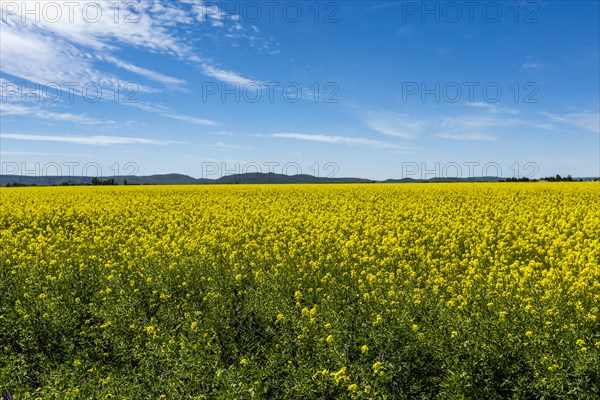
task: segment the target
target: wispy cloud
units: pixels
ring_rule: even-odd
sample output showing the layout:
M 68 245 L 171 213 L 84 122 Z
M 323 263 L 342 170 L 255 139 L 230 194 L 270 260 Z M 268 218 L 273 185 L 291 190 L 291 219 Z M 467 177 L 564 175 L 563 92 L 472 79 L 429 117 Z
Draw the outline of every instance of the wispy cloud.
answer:
M 425 122 L 405 114 L 399 114 L 391 112 L 377 112 L 375 113 L 367 113 L 364 118 L 364 123 L 373 130 L 382 134 L 407 139 L 414 139 L 420 135 L 423 131 L 425 126 Z
M 226 136 L 231 137 L 236 135 L 232 132 L 224 130 L 220 130 L 222 131 L 218 131 L 210 132 L 211 135 L 222 136 Z
M 216 126 L 220 124 L 212 120 L 205 119 L 194 116 L 187 115 L 178 113 L 164 106 L 157 105 L 150 103 L 138 102 L 136 103 L 126 103 L 126 104 L 137 108 L 147 112 L 153 113 L 157 113 L 165 117 L 198 125 L 207 126 Z
M 522 125 L 528 125 L 527 121 L 514 118 L 502 117 L 495 117 L 484 115 L 462 115 L 460 116 L 445 116 L 432 119 L 429 124 L 432 128 L 451 129 L 461 131 L 485 130 L 494 128 L 515 126 Z
M 495 141 L 496 139 L 494 136 L 482 134 L 474 134 L 476 133 L 468 134 L 460 134 L 443 133 L 435 136 L 443 139 L 459 141 Z
M 159 13 L 154 13 L 149 1 L 136 3 L 139 12 L 134 15 L 135 20 L 125 24 L 124 15 L 115 18 L 114 5 L 110 2 L 81 1 L 77 3 L 78 7 L 93 6 L 102 17 L 98 20 L 91 23 L 82 12 L 71 13 L 63 4 L 59 20 L 52 21 L 47 18 L 40 18 L 36 23 L 35 18 L 22 16 L 25 7 L 19 7 L 19 12 L 15 14 L 7 12 L 8 2 L 2 2 L 4 20 L 0 21 L 2 29 L 0 40 L 2 57 L 1 66 L 2 71 L 35 82 L 97 82 L 119 80 L 115 77 L 94 67 L 94 62 L 119 50 L 124 45 L 147 50 L 171 54 L 183 58 L 191 53 L 189 46 L 183 44 L 163 26 L 164 20 Z M 43 2 L 37 1 L 39 10 Z
M 0 133 L 0 138 L 5 139 L 27 141 L 58 142 L 63 143 L 89 145 L 101 146 L 114 145 L 142 144 L 151 145 L 183 144 L 182 142 L 158 140 L 142 138 L 117 136 L 81 136 L 59 135 L 42 135 L 11 133 Z
M 468 102 L 464 104 L 471 107 L 484 109 L 491 113 L 497 114 L 502 113 L 515 114 L 519 114 L 519 110 L 508 108 L 500 107 L 495 104 L 484 102 Z
M 598 114 L 582 113 L 562 116 L 535 114 L 521 116 L 520 110 L 482 102 L 474 103 L 466 103 L 462 106 L 472 109 L 469 111 L 457 112 L 451 115 L 441 115 L 426 117 L 412 116 L 390 112 L 363 113 L 363 123 L 374 131 L 384 135 L 398 137 L 409 140 L 415 140 L 422 137 L 435 137 L 448 140 L 473 141 L 490 141 L 497 140 L 497 136 L 502 128 L 507 128 L 556 130 L 555 121 L 593 131 L 598 128 Z
M 596 111 L 583 111 L 581 112 L 571 113 L 563 115 L 559 115 L 548 113 L 542 114 L 552 121 L 569 126 L 579 128 L 592 133 L 600 134 L 600 113 Z
M 193 19 L 188 11 L 180 7 L 179 8 L 175 2 L 172 3 L 164 1 L 157 1 L 155 0 L 151 2 L 143 2 L 143 6 L 147 7 L 152 14 L 165 26 L 174 26 L 182 24 L 189 24 L 193 22 Z
M 229 144 L 221 142 L 216 142 L 218 143 L 210 144 L 205 144 L 200 146 L 202 147 L 215 149 L 224 150 L 249 150 L 253 148 L 250 146 L 244 146 Z
M 25 157 L 37 157 L 41 156 L 58 157 L 92 157 L 92 154 L 70 153 L 61 153 L 41 152 L 19 151 L 0 151 L 0 155 L 8 157 L 12 156 Z
M 120 68 L 166 85 L 182 85 L 186 83 L 185 80 L 180 79 L 165 75 L 158 72 L 154 71 L 141 67 L 131 64 L 112 56 L 105 56 L 104 59 Z
M 213 27 L 223 27 L 225 21 L 227 17 L 227 13 L 219 7 L 217 3 L 204 2 L 203 0 L 181 0 L 183 3 L 191 5 L 191 11 L 196 20 L 203 23 L 210 22 Z
M 114 3 L 86 0 L 75 3 L 80 12 L 71 12 L 65 4 L 56 3 L 57 7 L 61 7 L 60 18 L 51 21 L 47 18 L 37 19 L 23 15 L 25 7 L 17 7 L 17 12 L 9 6 L 9 2 L 1 2 L 2 12 L 0 43 L 0 71 L 36 84 L 46 85 L 50 82 L 76 82 L 82 85 L 94 83 L 108 89 L 104 91 L 109 101 L 114 97 L 110 88 L 131 84 L 123 80 L 115 73 L 108 72 L 103 64 L 107 62 L 125 71 L 133 73 L 145 79 L 165 85 L 169 89 L 181 90 L 186 83 L 183 79 L 167 75 L 149 68 L 126 61 L 117 54 L 134 47 L 137 51 L 169 55 L 181 61 L 187 61 L 197 65 L 206 75 L 223 82 L 244 84 L 259 83 L 228 69 L 218 67 L 198 56 L 190 41 L 185 39 L 180 28 L 196 21 L 212 21 L 213 27 L 225 16 L 216 4 L 214 11 L 201 0 L 188 0 L 170 3 L 159 1 L 136 1 L 131 3 L 135 13 L 123 8 L 117 15 Z M 189 116 L 173 111 L 164 111 L 159 115 L 199 125 L 215 125 L 214 121 Z M 80 9 L 88 6 L 102 16 L 92 23 Z M 135 82 L 140 93 L 156 93 L 156 89 Z M 227 15 L 236 31 L 242 29 L 237 15 Z M 35 0 L 38 9 L 43 9 L 44 2 Z M 150 108 L 144 108 L 149 112 L 155 112 Z M 76 90 L 75 94 L 81 96 L 81 92 Z M 31 0 L 28 4 L 34 7 Z
M 494 110 L 486 114 L 465 114 L 457 116 L 444 116 L 435 118 L 430 120 L 428 131 L 438 137 L 453 140 L 484 140 L 482 141 L 496 140 L 498 134 L 505 132 L 507 128 L 519 129 L 523 131 L 528 131 L 532 129 L 541 129 L 545 130 L 554 129 L 554 127 L 539 117 L 531 116 L 527 118 L 517 118 L 512 116 L 510 112 L 506 113 L 510 115 L 497 115 L 502 111 Z
M 359 137 L 352 137 L 335 135 L 313 134 L 291 133 L 275 133 L 269 136 L 276 138 L 289 139 L 335 144 L 360 145 L 365 145 L 379 147 L 384 147 L 393 148 L 398 146 L 388 142 Z
M 104 124 L 116 124 L 116 121 L 110 120 L 100 120 L 91 118 L 84 115 L 69 113 L 58 113 L 42 109 L 36 105 L 32 107 L 21 104 L 7 103 L 3 103 L 0 109 L 0 115 L 7 116 L 13 115 L 16 116 L 27 116 L 41 119 L 90 125 L 103 123 Z
M 201 69 L 204 74 L 217 80 L 233 85 L 238 84 L 242 86 L 249 85 L 261 86 L 263 84 L 261 82 L 252 80 L 244 77 L 235 72 L 231 71 L 224 70 L 213 66 L 206 63 L 201 64 Z
M 0 77 L 0 96 L 2 103 L 0 110 L 0 115 L 5 115 L 30 116 L 43 119 L 93 125 L 91 124 L 118 125 L 117 121 L 104 119 L 100 120 L 92 118 L 79 114 L 55 112 L 42 108 L 44 101 L 53 91 L 46 93 L 38 88 L 27 88 L 28 95 L 35 95 L 38 100 L 32 101 L 33 105 L 28 105 L 21 96 L 19 85 L 9 80 Z M 171 119 L 182 121 L 198 125 L 209 126 L 219 126 L 217 122 L 207 119 L 178 113 L 167 107 L 154 104 L 147 102 L 123 102 L 124 105 L 132 106 L 149 113 L 158 114 Z M 52 102 L 51 106 L 55 107 L 60 104 Z M 15 88 L 14 96 L 10 91 Z

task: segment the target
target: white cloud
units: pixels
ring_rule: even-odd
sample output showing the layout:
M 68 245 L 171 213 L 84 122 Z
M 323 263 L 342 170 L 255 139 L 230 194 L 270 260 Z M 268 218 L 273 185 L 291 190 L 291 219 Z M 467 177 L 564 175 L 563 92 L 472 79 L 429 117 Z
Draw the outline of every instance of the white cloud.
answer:
M 460 131 L 469 130 L 481 130 L 500 127 L 505 127 L 521 125 L 527 125 L 526 121 L 513 118 L 491 117 L 484 115 L 463 115 L 461 116 L 443 117 L 431 120 L 431 125 L 436 128 L 460 130 Z
M 470 107 L 485 109 L 491 113 L 498 114 L 498 113 L 519 114 L 519 111 L 515 109 L 507 108 L 500 107 L 495 104 L 484 102 L 467 102 L 466 105 Z
M 375 131 L 385 135 L 408 139 L 414 139 L 422 133 L 426 124 L 425 122 L 414 118 L 404 114 L 400 114 L 389 112 L 379 112 L 375 113 L 369 113 L 365 116 L 364 121 L 367 126 Z
M 524 114 L 518 110 L 484 102 L 470 102 L 462 105 L 482 112 L 457 112 L 452 115 L 439 115 L 426 118 L 384 111 L 380 112 L 362 112 L 363 123 L 374 131 L 384 135 L 397 137 L 412 140 L 425 136 L 458 141 L 493 141 L 501 138 L 501 133 L 506 132 L 509 127 L 525 132 L 535 129 L 558 131 L 557 132 L 575 129 L 600 134 L 600 113 L 595 110 L 582 110 L 565 114 L 556 114 L 545 112 L 540 112 Z
M 175 26 L 179 24 L 189 24 L 193 22 L 193 19 L 187 10 L 174 6 L 163 0 L 155 0 L 151 1 L 145 1 L 143 4 L 149 5 L 149 9 L 154 16 L 161 22 L 163 26 Z
M 51 82 L 97 82 L 102 75 L 97 71 L 93 71 L 92 60 L 74 46 L 37 31 L 25 29 L 17 26 L 9 26 L 0 20 L 0 26 L 2 33 L 0 37 L 0 70 L 5 73 L 20 77 L 32 82 L 43 84 Z
M 222 136 L 227 136 L 231 137 L 236 135 L 234 133 L 229 131 L 222 130 L 220 131 L 210 132 L 211 135 Z
M 0 71 L 30 82 L 35 85 L 46 85 L 53 84 L 61 86 L 70 85 L 75 95 L 81 96 L 83 87 L 89 84 L 99 85 L 103 90 L 104 97 L 108 100 L 113 99 L 114 87 L 129 87 L 131 83 L 124 81 L 114 74 L 100 70 L 96 66 L 96 62 L 102 60 L 104 56 L 109 56 L 107 50 L 84 48 L 85 39 L 80 42 L 71 42 L 57 35 L 56 32 L 45 30 L 43 25 L 34 25 L 24 24 L 17 21 L 10 23 L 0 20 L 0 28 L 2 32 L 0 36 Z M 151 77 L 153 71 L 141 69 L 137 73 L 148 78 L 163 79 L 167 78 L 156 73 Z M 136 83 L 138 91 L 144 93 L 156 92 L 156 90 Z M 127 69 L 128 65 L 124 62 L 121 67 Z M 131 65 L 130 70 L 135 69 Z
M 73 144 L 94 145 L 98 145 L 102 146 L 111 145 L 141 144 L 154 145 L 181 144 L 181 142 L 156 140 L 151 139 L 116 136 L 81 136 L 59 135 L 38 135 L 28 134 L 6 133 L 0 133 L 0 138 L 3 139 L 19 140 L 24 141 L 35 141 L 56 142 Z
M 37 22 L 34 15 L 24 15 L 25 6 L 17 6 L 19 13 L 13 14 L 7 8 L 14 2 L 2 2 L 2 11 L 5 18 L 0 22 L 2 29 L 1 41 L 2 47 L 2 70 L 16 76 L 22 77 L 33 82 L 62 81 L 81 81 L 85 79 L 96 81 L 105 74 L 92 68 L 94 56 L 110 54 L 124 44 L 136 48 L 172 54 L 183 58 L 191 52 L 188 46 L 182 44 L 163 26 L 164 18 L 161 13 L 151 13 L 158 8 L 156 3 L 145 2 L 117 3 L 118 11 L 112 2 L 87 1 L 74 2 L 73 10 L 65 4 L 54 3 L 60 5 L 60 19 L 54 20 L 46 9 L 44 1 L 28 2 L 27 10 L 38 8 L 40 17 Z M 135 6 L 136 14 L 124 9 L 127 4 Z M 95 19 L 95 9 L 98 9 L 99 19 Z M 90 52 L 79 50 L 86 49 Z
M 39 1 L 19 2 L 1 2 L 2 12 L 0 43 L 0 71 L 33 83 L 44 85 L 54 82 L 61 84 L 72 82 L 80 84 L 74 94 L 81 95 L 81 87 L 91 82 L 107 88 L 130 87 L 131 82 L 125 82 L 116 75 L 102 69 L 101 62 L 108 62 L 126 71 L 179 90 L 186 82 L 182 79 L 164 74 L 124 60 L 118 53 L 128 48 L 155 53 L 168 54 L 176 58 L 194 63 L 207 75 L 222 82 L 242 85 L 262 83 L 247 78 L 233 71 L 217 67 L 196 55 L 189 42 L 178 36 L 182 31 L 179 26 L 191 24 L 196 20 L 212 23 L 216 27 L 225 17 L 233 22 L 232 30 L 243 30 L 239 16 L 226 14 L 217 4 L 209 5 L 200 0 L 186 0 L 170 3 L 158 0 L 137 0 L 129 2 L 100 2 L 89 0 L 68 3 L 52 2 L 54 6 L 48 7 L 49 2 Z M 166 117 L 202 125 L 217 125 L 212 121 L 184 115 L 173 111 L 160 113 Z M 139 93 L 154 93 L 158 90 L 136 83 Z M 24 14 L 24 8 L 28 10 L 37 9 L 38 21 L 35 14 Z M 105 100 L 113 97 L 114 92 L 106 90 Z
M 253 148 L 249 146 L 246 146 L 234 145 L 221 142 L 218 142 L 214 144 L 207 144 L 201 145 L 201 147 L 217 149 L 224 150 L 249 150 Z
M 228 15 L 225 11 L 220 8 L 218 2 L 205 2 L 201 0 L 181 0 L 183 3 L 190 4 L 192 13 L 195 17 L 197 21 L 204 23 L 209 21 L 213 27 L 223 27 Z
M 494 141 L 497 139 L 491 135 L 471 133 L 469 134 L 462 134 L 443 133 L 435 136 L 443 139 L 459 141 Z
M 14 156 L 23 157 L 29 157 L 27 156 L 34 157 L 42 156 L 61 157 L 92 157 L 92 154 L 70 153 L 58 153 L 40 152 L 18 151 L 0 151 L 0 155 L 10 157 Z
M 186 122 L 192 123 L 197 125 L 210 126 L 218 126 L 219 124 L 214 121 L 197 117 L 178 113 L 166 107 L 149 103 L 139 102 L 135 103 L 124 103 L 150 113 L 157 113 L 165 117 Z
M 185 22 L 181 17 L 181 13 L 172 7 L 166 7 L 154 1 L 100 2 L 92 0 L 82 0 L 74 3 L 72 10 L 67 3 L 56 2 L 60 7 L 59 18 L 55 19 L 44 1 L 29 1 L 27 7 L 20 6 L 18 12 L 15 16 L 5 12 L 8 26 L 26 29 L 30 31 L 38 30 L 51 34 L 68 42 L 99 50 L 115 49 L 118 43 L 132 46 L 138 48 L 144 48 L 174 54 L 182 57 L 186 55 L 190 48 L 180 42 L 164 27 L 168 17 L 176 14 L 180 15 L 177 19 L 181 22 Z M 24 14 L 25 9 L 34 9 L 36 6 L 39 10 L 39 21 L 35 21 L 34 17 Z M 3 2 L 8 5 L 13 2 Z M 164 10 L 170 10 L 170 15 Z
M 593 133 L 600 134 L 600 113 L 596 111 L 581 111 L 583 112 L 571 113 L 562 115 L 558 115 L 547 113 L 542 114 L 554 122 L 582 129 Z
M 162 115 L 169 118 L 199 125 L 208 126 L 215 126 L 220 125 L 214 121 L 186 115 L 177 113 L 169 112 L 165 112 L 167 113 L 162 113 Z
M 378 147 L 398 147 L 387 142 L 357 137 L 351 137 L 335 135 L 312 134 L 290 133 L 273 133 L 270 137 L 287 139 L 291 139 L 308 141 L 325 143 L 336 144 L 362 145 L 366 145 Z
M 29 116 L 42 119 L 58 121 L 93 125 L 94 124 L 114 124 L 117 122 L 110 120 L 99 120 L 87 117 L 87 116 L 69 113 L 59 113 L 46 110 L 36 107 L 31 107 L 20 104 L 3 103 L 0 109 L 0 115 Z
M 120 68 L 166 85 L 182 85 L 186 83 L 185 80 L 180 79 L 165 75 L 158 72 L 154 71 L 141 67 L 131 64 L 112 56 L 105 56 L 104 59 Z
M 233 85 L 238 84 L 242 86 L 249 85 L 261 86 L 263 84 L 261 82 L 242 77 L 242 76 L 234 72 L 224 70 L 204 63 L 200 66 L 203 73 L 211 77 L 223 82 Z

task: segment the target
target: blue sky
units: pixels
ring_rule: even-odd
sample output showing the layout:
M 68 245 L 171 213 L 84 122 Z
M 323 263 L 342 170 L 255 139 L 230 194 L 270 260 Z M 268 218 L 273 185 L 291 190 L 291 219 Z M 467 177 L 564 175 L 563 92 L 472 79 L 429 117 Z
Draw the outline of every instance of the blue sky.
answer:
M 600 120 L 599 1 L 550 1 L 406 2 L 394 1 L 246 2 L 193 0 L 121 2 L 110 1 L 30 2 L 1 0 L 0 44 L 1 116 L 0 136 L 2 173 L 37 174 L 111 175 L 181 173 L 197 177 L 216 177 L 235 172 L 268 171 L 372 178 L 492 175 L 541 177 L 547 175 L 600 176 Z

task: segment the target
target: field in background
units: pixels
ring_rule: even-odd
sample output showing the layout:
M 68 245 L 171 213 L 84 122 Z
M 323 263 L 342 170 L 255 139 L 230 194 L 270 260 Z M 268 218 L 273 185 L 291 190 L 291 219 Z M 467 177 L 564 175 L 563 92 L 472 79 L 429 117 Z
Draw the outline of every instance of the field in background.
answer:
M 0 391 L 17 399 L 184 398 L 302 398 L 598 398 L 600 394 L 600 200 L 598 183 L 500 183 L 492 184 L 310 185 L 255 185 L 159 187 L 80 187 L 0 189 Z

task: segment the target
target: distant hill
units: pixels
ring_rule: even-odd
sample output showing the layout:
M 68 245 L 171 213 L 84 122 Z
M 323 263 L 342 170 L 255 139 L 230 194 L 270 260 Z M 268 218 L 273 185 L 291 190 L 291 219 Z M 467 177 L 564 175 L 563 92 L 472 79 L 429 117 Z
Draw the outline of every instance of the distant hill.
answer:
M 323 178 L 305 174 L 295 175 L 287 175 L 271 173 L 248 173 L 244 174 L 237 174 L 225 176 L 217 179 L 194 178 L 187 175 L 177 174 L 152 175 L 148 176 L 106 177 L 98 177 L 99 180 L 105 181 L 112 179 L 120 185 L 126 184 L 133 185 L 184 185 L 207 184 L 270 184 L 305 183 L 361 183 L 374 182 L 370 180 L 358 178 Z M 42 177 L 13 175 L 0 175 L 0 186 L 13 185 L 15 184 L 27 186 L 45 186 L 60 185 L 66 183 L 70 185 L 91 185 L 94 177 L 74 176 L 46 176 Z
M 381 181 L 350 177 L 331 178 L 327 177 L 317 177 L 307 174 L 289 175 L 270 173 L 247 173 L 230 175 L 215 179 L 195 178 L 181 174 L 169 174 L 142 176 L 110 177 L 99 177 L 103 182 L 112 179 L 121 186 L 126 183 L 132 185 L 186 185 L 209 184 L 272 184 L 309 183 L 391 183 L 446 182 L 497 182 L 506 178 L 492 177 L 450 178 L 432 178 L 424 180 L 410 178 L 394 179 L 389 179 Z M 34 186 L 54 186 L 63 184 L 76 185 L 91 185 L 94 177 L 74 176 L 42 176 L 0 175 L 0 186 L 15 185 Z M 596 180 L 599 178 L 582 178 L 586 181 Z
M 161 175 L 137 176 L 123 177 L 119 179 L 119 184 L 122 184 L 125 179 L 128 184 L 143 184 L 166 185 L 178 185 L 206 183 L 211 180 L 206 180 L 196 179 L 187 175 L 179 174 L 165 174 Z
M 35 185 L 39 186 L 58 185 L 65 183 L 72 185 L 91 185 L 94 177 L 76 176 L 46 176 L 42 177 L 32 176 L 8 175 L 0 175 L 0 185 L 5 186 L 8 184 L 17 184 L 30 186 Z M 186 175 L 178 174 L 167 174 L 165 175 L 137 176 L 115 177 L 99 177 L 100 180 L 114 179 L 117 183 L 121 185 L 127 182 L 127 184 L 154 184 L 158 185 L 175 184 L 197 184 L 201 181 Z
M 318 177 L 306 174 L 289 175 L 270 173 L 247 173 L 245 174 L 235 174 L 222 177 L 213 181 L 213 183 L 230 184 L 260 184 L 273 183 L 277 184 L 294 183 L 368 183 L 373 181 L 367 179 L 347 177 L 336 178 Z

